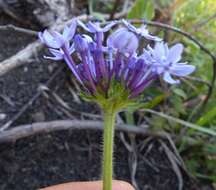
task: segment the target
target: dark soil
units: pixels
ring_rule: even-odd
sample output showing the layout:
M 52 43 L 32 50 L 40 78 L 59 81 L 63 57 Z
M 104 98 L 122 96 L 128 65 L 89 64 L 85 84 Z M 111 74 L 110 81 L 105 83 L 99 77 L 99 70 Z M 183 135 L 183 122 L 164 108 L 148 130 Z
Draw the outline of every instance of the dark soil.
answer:
M 100 132 L 86 131 L 60 131 L 55 133 L 38 135 L 19 140 L 17 142 L 0 145 L 0 190 L 31 190 L 55 184 L 72 181 L 79 181 L 100 179 L 101 171 L 101 148 L 102 140 Z M 63 65 L 60 63 L 50 63 L 42 59 L 41 52 L 33 61 L 25 66 L 16 69 L 0 78 L 0 114 L 4 116 L 0 120 L 0 124 L 4 124 L 14 116 L 20 109 L 36 93 L 38 88 L 41 84 L 45 84 L 55 70 Z M 178 190 L 178 180 L 164 151 L 161 147 L 157 139 L 152 139 L 138 156 L 138 164 L 136 176 L 136 180 L 140 189 L 145 190 Z M 34 103 L 13 125 L 35 122 L 36 121 L 45 121 L 57 119 L 66 119 L 70 116 L 61 112 L 57 103 L 53 99 L 46 94 L 39 97 Z M 79 104 L 72 99 L 66 84 L 70 83 L 69 75 L 69 71 L 66 68 L 55 80 L 50 86 L 50 90 L 58 94 L 73 110 L 86 112 L 97 113 L 98 109 L 96 105 L 85 103 Z M 0 31 L 0 61 L 5 59 L 24 47 L 25 45 L 34 40 L 34 38 L 21 34 L 13 32 Z M 128 152 L 117 134 L 115 140 L 116 144 L 115 149 L 115 178 L 125 180 L 130 182 L 130 172 L 128 162 Z M 193 190 L 202 189 L 200 184 L 182 171 L 184 180 L 184 190 Z M 4 24 L 14 22 L 8 18 L 0 16 L 0 24 Z M 142 136 L 136 139 L 138 144 L 145 140 Z M 76 118 L 78 116 L 74 113 Z

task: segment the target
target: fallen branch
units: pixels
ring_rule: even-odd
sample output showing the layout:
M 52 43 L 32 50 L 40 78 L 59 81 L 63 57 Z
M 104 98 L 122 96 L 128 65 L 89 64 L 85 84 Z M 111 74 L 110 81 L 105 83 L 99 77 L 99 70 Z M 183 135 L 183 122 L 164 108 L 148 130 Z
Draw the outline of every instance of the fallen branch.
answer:
M 4 30 L 5 31 L 10 30 L 26 34 L 34 36 L 37 36 L 37 32 L 33 30 L 20 27 L 10 24 L 6 25 L 0 25 L 0 30 Z
M 0 76 L 4 75 L 5 74 L 11 70 L 24 64 L 29 62 L 30 59 L 34 56 L 36 51 L 42 49 L 43 45 L 38 41 L 36 41 L 28 45 L 22 50 L 18 52 L 18 53 L 7 59 L 1 62 L 0 63 Z
M 58 120 L 54 121 L 46 122 L 41 122 L 13 127 L 12 129 L 0 132 L 0 143 L 11 142 L 13 142 L 19 139 L 23 138 L 42 133 L 46 133 L 63 130 L 98 130 L 102 131 L 103 129 L 103 123 L 102 121 L 82 120 Z M 129 133 L 138 134 L 144 136 L 148 136 L 150 135 L 155 137 L 166 138 L 166 136 L 162 133 L 154 133 L 149 132 L 147 128 L 133 126 L 131 125 L 120 124 L 116 124 L 116 130 L 125 132 Z

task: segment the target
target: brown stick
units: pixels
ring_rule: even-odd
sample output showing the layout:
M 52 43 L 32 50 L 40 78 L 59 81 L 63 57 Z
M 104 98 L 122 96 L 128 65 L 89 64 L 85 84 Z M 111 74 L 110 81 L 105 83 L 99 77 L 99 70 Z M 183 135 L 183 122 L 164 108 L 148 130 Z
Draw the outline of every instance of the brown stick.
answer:
M 42 49 L 43 45 L 38 41 L 36 41 L 28 45 L 22 50 L 18 52 L 18 53 L 7 59 L 1 62 L 0 63 L 0 76 L 1 76 L 9 71 L 26 63 L 31 59 L 36 51 Z
M 55 121 L 45 122 L 41 122 L 30 124 L 22 125 L 15 127 L 12 128 L 12 129 L 0 132 L 0 143 L 11 142 L 13 142 L 19 139 L 34 135 L 41 133 L 46 133 L 63 130 L 98 130 L 102 131 L 103 129 L 103 123 L 102 121 L 82 120 L 57 120 Z M 164 134 L 162 133 L 154 133 L 149 132 L 147 128 L 138 127 L 129 125 L 122 124 L 118 124 L 117 126 L 116 124 L 116 130 L 119 131 L 127 132 L 128 133 L 139 134 L 143 136 L 149 136 L 149 135 L 157 137 L 166 138 Z
M 0 25 L 0 30 L 10 30 L 26 34 L 33 36 L 37 36 L 37 32 L 33 30 L 21 27 L 20 27 L 10 24 L 6 25 Z

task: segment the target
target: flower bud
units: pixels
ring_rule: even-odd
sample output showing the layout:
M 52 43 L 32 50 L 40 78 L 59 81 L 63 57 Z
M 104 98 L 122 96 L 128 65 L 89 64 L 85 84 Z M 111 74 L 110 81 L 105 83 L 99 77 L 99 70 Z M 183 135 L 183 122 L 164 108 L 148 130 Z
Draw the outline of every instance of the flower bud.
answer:
M 90 37 L 86 35 L 80 36 L 82 35 L 76 35 L 74 38 L 74 47 L 76 51 L 81 52 L 87 51 L 89 48 L 89 44 L 92 40 L 91 37 Z
M 133 33 L 129 31 L 125 28 L 121 28 L 117 30 L 108 37 L 107 42 L 108 47 L 111 47 L 118 50 L 119 51 L 123 53 L 127 53 L 132 54 L 137 50 L 138 46 L 138 40 L 137 36 Z

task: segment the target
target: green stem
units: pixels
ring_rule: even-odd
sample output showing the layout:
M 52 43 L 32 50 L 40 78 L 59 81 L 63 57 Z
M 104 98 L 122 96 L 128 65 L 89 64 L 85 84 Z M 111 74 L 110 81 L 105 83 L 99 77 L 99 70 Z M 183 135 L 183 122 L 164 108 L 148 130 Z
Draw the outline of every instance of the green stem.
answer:
M 104 134 L 103 141 L 104 139 L 103 150 L 103 190 L 112 190 L 112 186 L 113 160 L 113 150 L 114 132 L 114 128 L 115 122 L 116 112 L 111 109 L 107 110 L 105 110 L 104 115 Z

